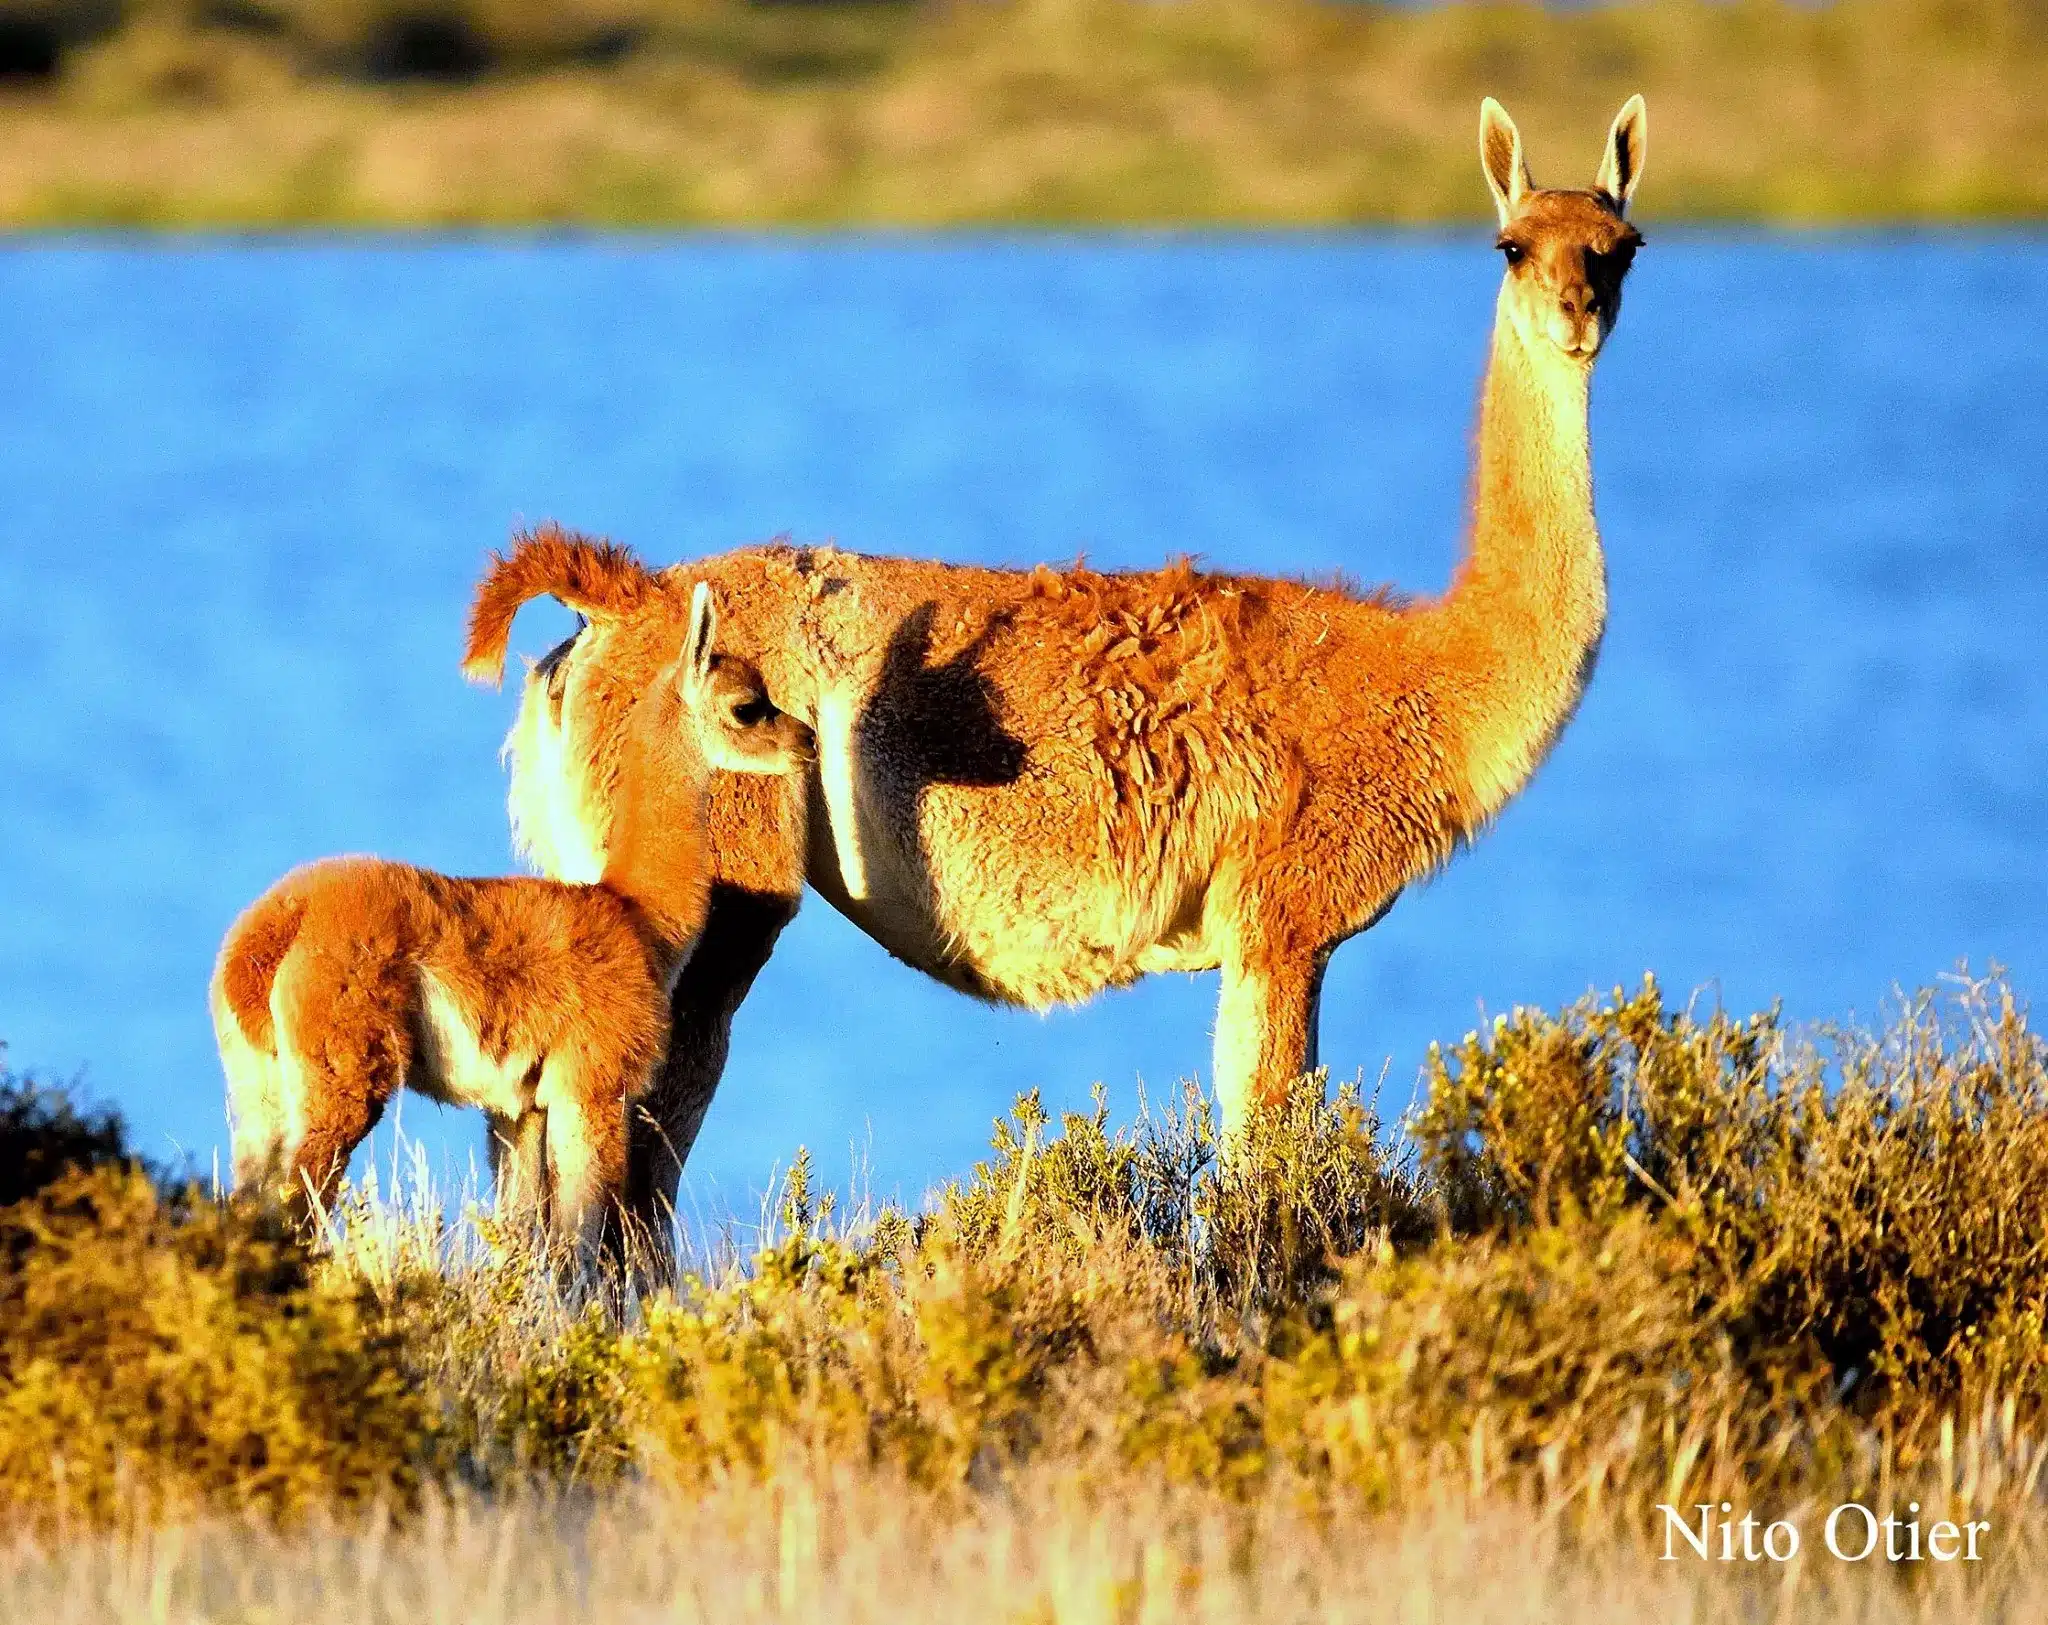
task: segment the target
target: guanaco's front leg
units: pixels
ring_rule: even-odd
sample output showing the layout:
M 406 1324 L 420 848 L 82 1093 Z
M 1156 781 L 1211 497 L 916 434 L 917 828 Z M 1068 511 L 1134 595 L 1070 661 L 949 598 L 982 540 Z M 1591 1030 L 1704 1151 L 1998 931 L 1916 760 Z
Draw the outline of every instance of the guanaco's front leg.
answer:
M 1238 1138 L 1254 1110 L 1284 1102 L 1290 1084 L 1317 1066 L 1319 1003 L 1328 953 L 1320 951 L 1275 952 L 1234 954 L 1224 965 L 1214 1045 L 1214 1084 L 1225 1141 Z

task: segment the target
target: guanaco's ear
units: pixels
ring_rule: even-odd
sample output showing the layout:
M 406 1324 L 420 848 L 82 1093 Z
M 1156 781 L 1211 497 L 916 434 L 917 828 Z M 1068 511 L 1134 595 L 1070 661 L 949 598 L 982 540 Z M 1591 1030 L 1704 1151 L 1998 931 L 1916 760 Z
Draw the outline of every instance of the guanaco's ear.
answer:
M 501 682 L 512 623 L 517 611 L 534 597 L 551 596 L 593 621 L 622 615 L 642 605 L 657 583 L 630 550 L 612 543 L 590 539 L 549 524 L 518 535 L 510 555 L 492 554 L 472 600 L 462 670 L 473 682 Z
M 1509 223 L 1531 186 L 1518 129 L 1501 104 L 1489 96 L 1483 100 L 1481 109 L 1480 142 L 1483 168 L 1503 227 Z
M 1624 214 L 1640 179 L 1646 150 L 1647 120 L 1646 104 L 1640 94 L 1635 94 L 1625 103 L 1613 122 L 1596 181 L 1596 187 L 1613 201 L 1617 211 Z
M 708 582 L 700 580 L 693 589 L 688 630 L 685 638 L 683 660 L 683 687 L 687 695 L 704 693 L 710 681 L 713 667 L 717 617 L 714 598 Z

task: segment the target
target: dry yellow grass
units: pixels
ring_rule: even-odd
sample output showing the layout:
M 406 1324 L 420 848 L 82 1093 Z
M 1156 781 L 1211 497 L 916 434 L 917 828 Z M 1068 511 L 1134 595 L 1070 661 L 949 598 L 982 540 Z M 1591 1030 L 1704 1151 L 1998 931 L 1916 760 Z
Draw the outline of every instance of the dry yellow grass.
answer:
M 629 1309 L 584 1293 L 474 1207 L 457 1221 L 421 1174 L 351 1193 L 313 1246 L 198 1193 L 160 1197 L 121 1153 L 118 1126 L 0 1075 L 0 1620 L 190 1622 L 663 1619 L 1360 1620 L 2032 1621 L 2048 1609 L 2048 1047 L 2000 985 L 1909 1003 L 1881 1034 L 1788 1035 L 1772 1017 L 1672 1010 L 1652 985 L 1553 1016 L 1523 1009 L 1430 1059 L 1428 1102 L 1396 1144 L 1355 1100 L 1302 1088 L 1221 1173 L 1200 1107 L 1117 1131 L 1102 1113 L 1049 1123 L 1027 1098 L 997 1130 L 989 1159 L 922 1209 L 832 1216 L 799 1157 L 762 1232 Z M 1829 1511 L 1850 1502 L 1899 1518 L 1981 1524 L 1978 1561 L 1844 1561 L 1826 1548 Z M 1797 1561 L 1702 1561 L 1673 1543 L 1658 1507 L 1721 1504 L 1799 1529 Z
M 1647 1620 L 1726 1625 L 1785 1620 L 1802 1625 L 2027 1625 L 2048 1613 L 2048 1527 L 2037 1521 L 2005 1535 L 1996 1560 L 1970 1572 L 1812 1559 L 1788 1566 L 1659 1561 L 1657 1551 L 1629 1542 L 1585 1542 L 1513 1503 L 1449 1504 L 1396 1520 L 1349 1510 L 1313 1517 L 1280 1503 L 1247 1509 L 1130 1480 L 1038 1479 L 965 1512 L 859 1470 L 793 1470 L 770 1485 L 725 1485 L 689 1499 L 645 1490 L 521 1501 L 435 1503 L 410 1526 L 375 1522 L 281 1534 L 227 1523 L 154 1527 L 45 1545 L 0 1544 L 0 1617 L 43 1625 L 635 1625 L 791 1620 L 816 1625 L 1347 1625 L 1639 1625 Z
M 1562 183 L 1591 177 L 1594 136 L 1628 91 L 1647 93 L 1654 123 L 1649 215 L 1823 221 L 2036 217 L 2048 211 L 2048 17 L 2037 0 L 1668 0 L 1553 15 L 1529 5 L 1454 5 L 1412 12 L 1311 0 L 985 0 L 949 5 L 749 5 L 740 0 L 619 0 L 625 44 L 599 64 L 532 43 L 538 24 L 511 0 L 466 7 L 503 67 L 462 88 L 372 83 L 337 66 L 354 11 L 278 3 L 291 26 L 268 32 L 197 26 L 170 5 L 75 51 L 53 89 L 0 95 L 0 223 L 173 225 L 1231 223 L 1300 224 L 1481 218 L 1486 201 L 1472 152 L 1481 94 L 1504 98 Z

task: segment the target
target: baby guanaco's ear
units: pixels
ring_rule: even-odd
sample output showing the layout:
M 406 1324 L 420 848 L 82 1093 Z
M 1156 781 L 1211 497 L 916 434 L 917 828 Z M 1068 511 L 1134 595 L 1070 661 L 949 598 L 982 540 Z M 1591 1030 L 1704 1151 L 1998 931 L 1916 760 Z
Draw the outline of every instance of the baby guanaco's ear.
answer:
M 717 617 L 714 597 L 708 582 L 700 580 L 693 589 L 682 663 L 683 688 L 686 695 L 701 694 L 707 690 L 714 666 Z

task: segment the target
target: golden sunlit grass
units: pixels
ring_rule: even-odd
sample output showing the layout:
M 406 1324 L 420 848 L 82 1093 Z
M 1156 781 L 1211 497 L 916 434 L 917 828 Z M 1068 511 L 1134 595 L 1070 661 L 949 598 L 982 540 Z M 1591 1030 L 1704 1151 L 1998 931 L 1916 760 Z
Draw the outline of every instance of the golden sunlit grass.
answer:
M 963 1508 L 860 1469 L 791 1468 L 770 1485 L 728 1483 L 689 1498 L 645 1489 L 518 1501 L 431 1503 L 415 1521 L 277 1531 L 220 1521 L 0 1548 L 0 1611 L 36 1625 L 626 1625 L 785 1620 L 831 1625 L 976 1625 L 984 1620 L 1052 1625 L 1378 1625 L 1388 1621 L 1475 1625 L 1640 1625 L 1644 1622 L 1739 1625 L 1786 1619 L 1800 1625 L 1989 1625 L 2039 1620 L 2048 1555 L 2039 1521 L 2006 1538 L 1994 1563 L 1911 1574 L 1813 1556 L 1794 1566 L 1660 1562 L 1656 1552 L 1625 1541 L 1581 1541 L 1535 1511 L 1499 1501 L 1388 1517 L 1348 1508 L 1311 1514 L 1279 1501 L 1248 1508 L 1127 1478 L 1034 1477 L 1010 1493 Z
M 1539 181 L 1589 182 L 1602 131 L 1627 93 L 1646 92 L 1654 126 L 1646 209 L 1654 216 L 1820 221 L 2039 217 L 2048 206 L 2048 16 L 2038 0 L 1665 0 L 1554 13 L 1516 3 L 1406 9 L 1320 0 L 964 0 L 951 4 L 594 0 L 570 7 L 492 0 L 382 7 L 342 0 L 270 0 L 220 8 L 157 0 L 113 32 L 82 33 L 51 86 L 0 94 L 0 221 L 26 225 L 593 224 L 1325 223 L 1479 218 L 1487 201 L 1473 154 L 1478 98 L 1501 96 L 1531 139 Z M 383 20 L 404 13 L 454 27 L 461 84 L 388 79 L 407 49 Z
M 1652 985 L 1555 1015 L 1520 1010 L 1429 1060 L 1426 1103 L 1394 1140 L 1353 1096 L 1304 1087 L 1220 1171 L 1199 1101 L 1116 1130 L 1104 1110 L 1051 1123 L 1029 1098 L 998 1126 L 989 1158 L 917 1211 L 831 1212 L 799 1156 L 763 1233 L 632 1306 L 582 1287 L 474 1207 L 453 1221 L 423 1175 L 351 1192 L 308 1251 L 267 1216 L 155 1193 L 106 1122 L 19 1081 L 0 1085 L 0 1413 L 0 1617 L 68 1620 L 1201 1619 L 2028 1619 L 2048 1578 L 2048 1048 L 1997 984 L 1911 1001 L 1880 1034 L 1787 1035 L 1773 1017 L 1673 1010 Z M 1980 1563 L 1843 1563 L 1822 1542 L 1829 1509 L 1851 1501 L 1904 1518 L 1985 1523 Z M 1796 1562 L 1660 1562 L 1671 1537 L 1657 1505 L 1721 1505 L 1799 1528 Z

